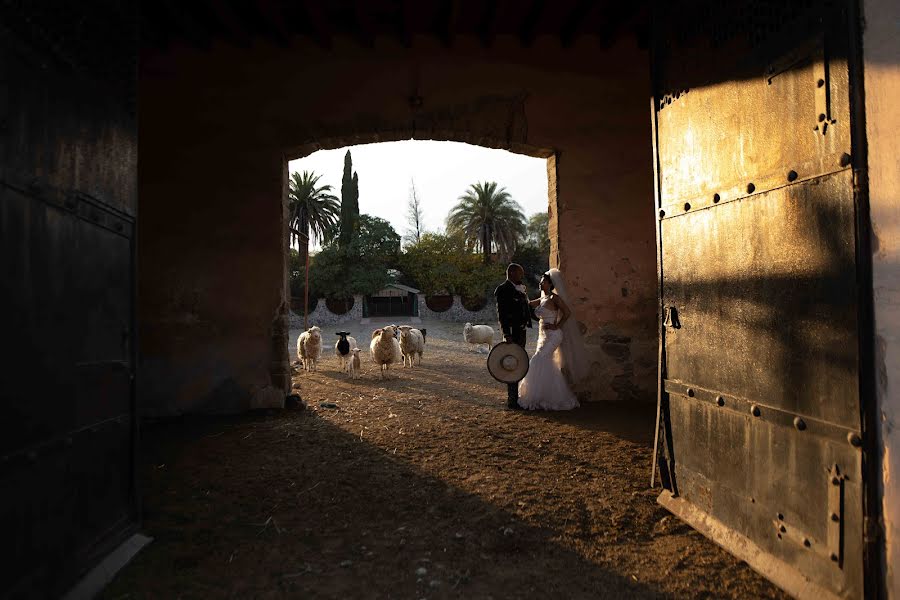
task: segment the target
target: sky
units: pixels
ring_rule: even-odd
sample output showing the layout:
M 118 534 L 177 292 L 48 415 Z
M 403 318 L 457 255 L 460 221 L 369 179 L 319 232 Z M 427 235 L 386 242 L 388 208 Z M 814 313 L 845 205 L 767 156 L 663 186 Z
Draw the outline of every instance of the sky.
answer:
M 522 207 L 526 216 L 547 211 L 548 196 L 546 160 L 458 142 L 420 141 L 411 140 L 361 145 L 350 147 L 354 170 L 359 174 L 359 212 L 387 219 L 401 237 L 409 228 L 406 216 L 411 179 L 414 181 L 424 214 L 425 229 L 430 231 L 443 230 L 447 214 L 470 184 L 486 180 L 495 181 L 507 190 Z M 344 156 L 347 148 L 333 150 L 322 150 L 289 163 L 290 172 L 311 170 L 323 176 L 318 183 L 331 185 L 336 196 L 340 198 Z

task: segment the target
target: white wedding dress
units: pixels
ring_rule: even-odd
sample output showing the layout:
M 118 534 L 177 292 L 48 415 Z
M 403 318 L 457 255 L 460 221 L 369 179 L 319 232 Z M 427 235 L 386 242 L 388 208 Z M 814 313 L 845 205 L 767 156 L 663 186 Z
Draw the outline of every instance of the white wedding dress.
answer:
M 563 339 L 563 331 L 559 329 L 547 330 L 544 324 L 556 324 L 559 313 L 546 306 L 549 298 L 544 296 L 535 311 L 536 316 L 540 319 L 539 333 L 536 350 L 529 364 L 529 370 L 525 377 L 519 384 L 519 404 L 522 408 L 532 410 L 538 409 L 549 410 L 569 410 L 579 406 L 579 402 L 567 382 L 561 370 L 557 351 Z

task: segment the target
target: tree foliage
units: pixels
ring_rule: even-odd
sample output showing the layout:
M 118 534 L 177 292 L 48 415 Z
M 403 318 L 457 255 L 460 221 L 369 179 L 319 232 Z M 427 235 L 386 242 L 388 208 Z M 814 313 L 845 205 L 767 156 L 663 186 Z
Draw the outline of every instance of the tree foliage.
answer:
M 292 172 L 289 182 L 289 194 L 288 198 L 289 220 L 292 231 L 291 235 L 292 241 L 301 237 L 295 232 L 322 241 L 326 239 L 329 232 L 336 226 L 341 208 L 338 202 L 338 198 L 331 193 L 332 189 L 330 185 L 317 185 L 321 176 L 310 171 Z
M 451 210 L 447 219 L 448 233 L 462 236 L 469 248 L 481 251 L 485 265 L 490 262 L 492 250 L 496 251 L 502 261 L 506 260 L 514 253 L 518 240 L 525 236 L 526 230 L 525 218 L 520 206 L 504 188 L 498 188 L 497 182 L 483 182 L 472 184 Z
M 341 209 L 340 224 L 339 245 L 346 248 L 352 243 L 354 237 L 360 226 L 359 199 L 359 183 L 358 174 L 352 171 L 352 159 L 350 150 L 346 151 L 344 162 L 344 166 L 341 190 Z
M 420 241 L 407 247 L 400 260 L 400 268 L 410 283 L 429 295 L 442 294 L 459 294 L 463 296 L 481 296 L 504 279 L 503 266 L 498 264 L 484 264 L 478 254 L 473 254 L 467 247 L 465 238 L 458 234 L 445 234 L 428 232 L 422 234 Z
M 364 214 L 359 217 L 359 231 L 349 245 L 343 246 L 339 243 L 332 243 L 327 245 L 311 259 L 310 279 L 311 285 L 318 295 L 333 298 L 342 298 L 356 294 L 372 294 L 385 286 L 391 280 L 389 270 L 396 268 L 399 262 L 400 252 L 400 237 L 386 220 Z
M 550 248 L 549 231 L 549 214 L 546 212 L 539 212 L 529 216 L 526 228 L 526 235 L 525 242 L 539 248 L 545 248 L 548 253 Z

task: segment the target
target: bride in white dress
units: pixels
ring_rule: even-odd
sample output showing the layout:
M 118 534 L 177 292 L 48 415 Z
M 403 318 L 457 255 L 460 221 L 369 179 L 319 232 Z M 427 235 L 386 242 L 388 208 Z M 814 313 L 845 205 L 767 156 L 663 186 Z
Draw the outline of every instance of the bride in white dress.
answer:
M 572 387 L 587 375 L 589 367 L 580 331 L 566 301 L 567 295 L 561 272 L 556 269 L 552 269 L 543 275 L 540 284 L 542 296 L 529 302 L 540 320 L 539 334 L 536 351 L 530 361 L 527 375 L 519 384 L 519 405 L 524 409 L 568 410 L 578 407 L 579 403 Z

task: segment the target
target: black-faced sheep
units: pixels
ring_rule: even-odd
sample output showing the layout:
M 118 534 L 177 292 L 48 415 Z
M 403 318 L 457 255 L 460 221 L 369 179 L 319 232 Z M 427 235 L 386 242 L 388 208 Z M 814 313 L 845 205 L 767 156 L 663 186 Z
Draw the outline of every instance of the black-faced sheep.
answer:
M 348 368 L 348 361 L 349 361 L 352 349 L 358 347 L 355 339 L 349 335 L 349 332 L 342 331 L 335 334 L 341 337 L 335 344 L 335 355 L 339 360 L 341 372 L 346 372 Z

